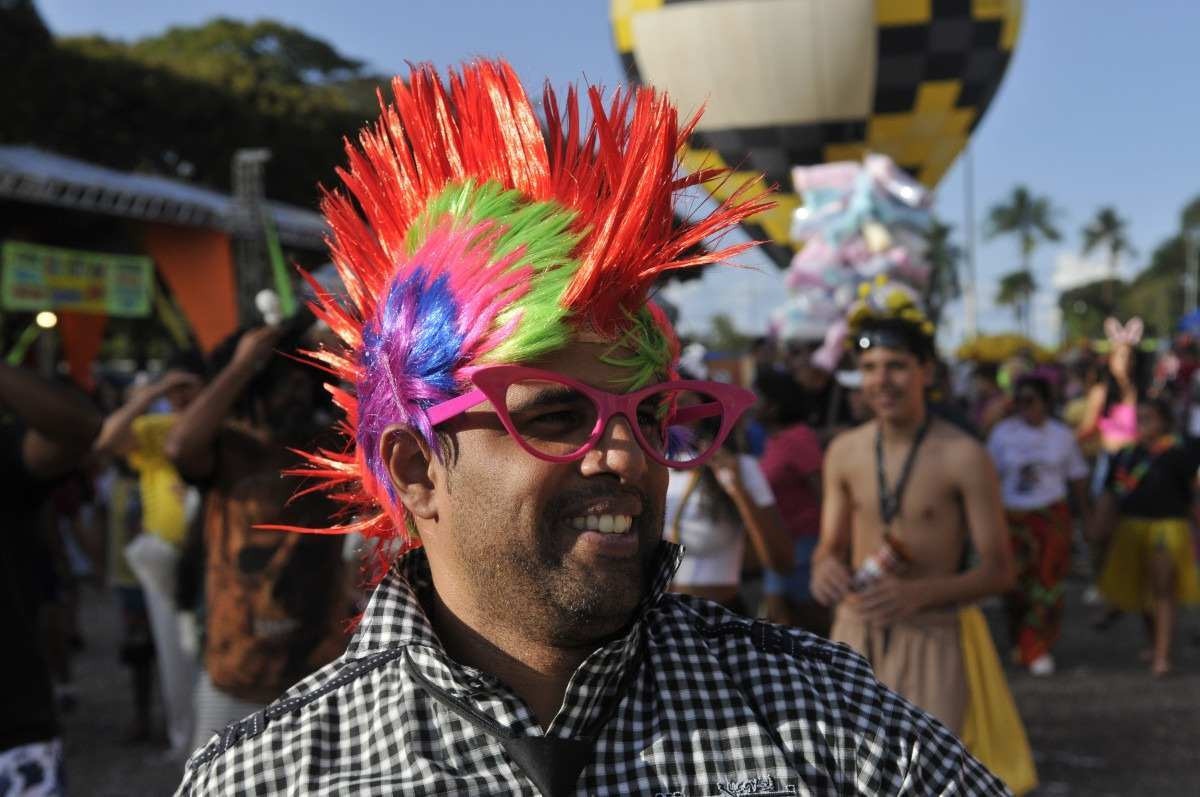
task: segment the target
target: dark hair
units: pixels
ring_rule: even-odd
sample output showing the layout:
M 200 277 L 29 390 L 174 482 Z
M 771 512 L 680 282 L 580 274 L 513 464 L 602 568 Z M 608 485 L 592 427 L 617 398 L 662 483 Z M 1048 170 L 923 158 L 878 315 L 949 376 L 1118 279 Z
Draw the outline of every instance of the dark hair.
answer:
M 1082 381 L 1094 384 L 1099 381 L 1100 371 L 1100 365 L 1095 359 L 1083 359 L 1071 365 L 1069 369 L 1069 373 Z
M 1048 380 L 1040 376 L 1032 375 L 1028 375 L 1020 378 L 1015 387 L 1014 394 L 1018 393 L 1023 389 L 1028 389 L 1033 391 L 1038 395 L 1048 412 L 1052 409 L 1053 397 L 1053 392 L 1050 384 Z
M 1160 397 L 1146 397 L 1139 399 L 1138 404 L 1142 407 L 1151 409 L 1159 418 L 1162 421 L 1168 432 L 1173 432 L 1176 425 L 1176 420 L 1173 406 L 1167 399 Z
M 697 498 L 702 514 L 715 521 L 738 522 L 739 514 L 736 506 L 717 478 L 712 466 L 706 465 L 701 466 L 697 488 Z M 735 428 L 722 444 L 721 449 L 738 456 L 745 450 L 739 429 Z M 712 420 L 707 420 L 701 423 L 702 435 L 715 436 L 719 430 L 719 423 Z M 740 468 L 740 461 L 734 465 Z
M 932 337 L 925 333 L 918 324 L 899 318 L 874 318 L 864 322 L 860 329 L 852 334 L 854 348 L 861 353 L 863 349 L 859 341 L 878 335 L 894 340 L 899 346 L 893 346 L 887 343 L 875 344 L 888 348 L 895 348 L 909 352 L 923 363 L 930 362 L 935 359 L 934 343 Z
M 208 377 L 208 371 L 203 357 L 200 352 L 194 349 L 176 350 L 165 363 L 165 371 L 181 371 L 196 375 L 203 379 Z
M 1132 346 L 1129 369 L 1130 381 L 1139 399 L 1144 396 L 1151 381 L 1153 363 L 1147 353 L 1137 346 Z M 1105 400 L 1103 412 L 1106 416 L 1114 406 L 1122 402 L 1121 391 L 1109 365 L 1105 362 L 1104 367 Z
M 273 354 L 251 379 L 234 403 L 233 414 L 257 422 L 263 419 L 253 417 L 256 400 L 270 395 L 272 388 L 286 374 L 293 371 L 301 371 L 312 378 L 314 393 L 312 397 L 315 403 L 325 402 L 325 391 L 320 388 L 321 381 L 319 373 L 315 366 L 297 360 L 285 354 L 293 349 L 277 346 L 279 353 Z M 243 327 L 231 334 L 215 347 L 208 359 L 208 370 L 214 377 L 231 363 L 239 341 L 253 327 Z
M 992 363 L 980 363 L 973 368 L 972 378 L 983 378 L 992 383 L 996 383 L 998 379 L 998 368 L 996 364 Z

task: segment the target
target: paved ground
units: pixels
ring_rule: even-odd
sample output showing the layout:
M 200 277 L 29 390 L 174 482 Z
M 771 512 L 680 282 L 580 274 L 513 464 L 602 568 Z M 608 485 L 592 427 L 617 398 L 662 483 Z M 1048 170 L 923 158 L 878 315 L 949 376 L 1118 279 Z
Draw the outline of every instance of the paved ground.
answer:
M 77 708 L 64 718 L 65 731 L 66 765 L 69 793 L 73 797 L 140 797 L 172 794 L 180 779 L 183 762 L 168 756 L 165 739 L 153 744 L 127 744 L 125 740 L 132 722 L 132 698 L 128 672 L 118 661 L 119 627 L 119 609 L 111 593 L 85 587 L 82 595 L 80 625 L 85 637 L 85 648 L 73 661 L 74 677 L 81 696 Z M 161 736 L 161 714 L 158 718 Z
M 1052 678 L 1034 678 L 1023 672 L 1010 672 L 1010 685 L 1028 730 L 1042 785 L 1036 795 L 1054 795 L 1195 797 L 1200 794 L 1200 660 L 1200 612 L 1183 613 L 1176 645 L 1175 674 L 1165 679 L 1152 679 L 1137 656 L 1144 643 L 1140 618 L 1124 617 L 1107 632 L 1096 632 L 1087 625 L 1095 610 L 1080 603 L 1080 585 L 1074 582 L 1068 594 L 1067 620 L 1069 624 L 1055 652 L 1060 671 Z
M 1094 632 L 1087 623 L 1093 611 L 1079 602 L 1081 583 L 1070 584 L 1067 630 L 1057 652 L 1060 673 L 1049 679 L 1035 679 L 1023 673 L 1010 672 L 1010 682 L 1034 748 L 1042 784 L 1036 795 L 1060 797 L 1064 795 L 1194 797 L 1200 793 L 1200 646 L 1193 640 L 1200 631 L 1200 612 L 1183 618 L 1174 677 L 1152 680 L 1136 657 L 1141 644 L 1140 623 L 1128 616 L 1106 633 Z M 92 797 L 134 797 L 171 794 L 179 779 L 180 763 L 168 757 L 162 746 L 122 744 L 130 716 L 127 677 L 117 661 L 117 610 L 107 594 L 89 592 L 81 615 L 88 645 L 76 661 L 77 682 L 81 693 L 80 707 L 65 721 L 70 794 Z

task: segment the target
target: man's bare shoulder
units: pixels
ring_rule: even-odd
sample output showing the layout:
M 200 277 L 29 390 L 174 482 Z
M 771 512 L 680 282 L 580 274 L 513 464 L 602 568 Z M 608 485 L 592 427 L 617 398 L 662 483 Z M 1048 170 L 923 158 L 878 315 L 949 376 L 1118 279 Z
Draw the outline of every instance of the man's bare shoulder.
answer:
M 935 418 L 930 428 L 929 439 L 936 447 L 938 461 L 942 462 L 946 468 L 964 477 L 971 477 L 983 469 L 990 471 L 991 459 L 984 445 L 974 437 L 956 425 L 940 418 Z
M 854 462 L 864 456 L 871 453 L 875 423 L 870 421 L 861 425 L 839 433 L 830 442 L 826 455 L 826 462 L 833 467 L 840 467 Z

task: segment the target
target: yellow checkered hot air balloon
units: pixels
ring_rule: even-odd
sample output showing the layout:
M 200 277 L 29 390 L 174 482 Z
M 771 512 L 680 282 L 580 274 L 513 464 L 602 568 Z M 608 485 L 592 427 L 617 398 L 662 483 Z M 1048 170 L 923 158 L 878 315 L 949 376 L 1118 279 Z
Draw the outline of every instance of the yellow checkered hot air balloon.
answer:
M 781 191 L 779 208 L 754 218 L 750 233 L 769 242 L 765 249 L 782 267 L 793 252 L 788 235 L 791 214 L 801 201 L 791 190 L 789 170 L 792 166 L 861 158 L 868 150 L 886 154 L 930 188 L 946 173 L 985 112 L 1001 81 L 1019 31 L 1021 0 L 612 0 L 611 11 L 614 38 L 628 77 L 666 89 L 682 110 L 708 106 L 685 157 L 685 166 L 729 165 L 746 172 L 708 190 L 722 197 L 754 173 L 763 172 Z

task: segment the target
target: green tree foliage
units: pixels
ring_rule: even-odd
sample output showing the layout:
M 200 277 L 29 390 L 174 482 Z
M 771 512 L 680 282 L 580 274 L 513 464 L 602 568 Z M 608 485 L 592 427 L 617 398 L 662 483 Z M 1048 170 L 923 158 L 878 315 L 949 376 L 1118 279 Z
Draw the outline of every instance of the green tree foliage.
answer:
M 1128 225 L 1126 220 L 1121 218 L 1113 207 L 1109 206 L 1101 208 L 1091 222 L 1082 229 L 1083 246 L 1082 251 L 1085 256 L 1101 247 L 1107 252 L 1108 279 L 1104 281 L 1108 292 L 1104 297 L 1106 306 L 1114 307 L 1114 297 L 1112 292 L 1122 256 L 1134 254 L 1134 249 L 1128 237 Z
M 1128 222 L 1119 216 L 1115 209 L 1110 206 L 1101 208 L 1091 222 L 1082 229 L 1083 245 L 1083 254 L 1088 255 L 1098 248 L 1106 249 L 1111 278 L 1115 278 L 1121 256 L 1134 253 L 1134 249 L 1128 237 Z
M 1183 237 L 1177 234 L 1163 241 L 1151 254 L 1149 264 L 1137 276 L 1126 290 L 1120 293 L 1117 305 L 1119 315 L 1123 317 L 1138 315 L 1143 318 L 1150 334 L 1164 334 L 1173 330 L 1186 310 L 1187 293 L 1183 290 L 1187 271 L 1187 253 Z
M 1148 264 L 1137 276 L 1126 290 L 1121 292 L 1117 303 L 1120 316 L 1140 315 L 1145 321 L 1148 330 L 1155 335 L 1169 334 L 1187 310 L 1189 298 L 1184 288 L 1188 287 L 1189 253 L 1185 235 L 1200 236 L 1200 197 L 1196 197 L 1183 208 L 1180 215 L 1180 232 L 1161 242 L 1152 252 Z
M 52 47 L 52 37 L 31 0 L 0 0 L 0 53 L 7 54 L 5 61 L 10 59 L 14 62 L 20 57 L 25 57 L 34 52 Z
M 1110 314 L 1123 319 L 1136 315 L 1145 321 L 1148 333 L 1152 335 L 1170 334 L 1187 309 L 1188 250 L 1184 236 L 1186 230 L 1200 230 L 1200 196 L 1182 209 L 1180 216 L 1180 232 L 1162 241 L 1150 254 L 1149 261 L 1133 280 L 1127 283 L 1120 280 L 1100 280 L 1063 293 L 1059 300 L 1067 333 L 1072 337 L 1102 337 L 1102 320 Z M 1097 219 L 1086 229 L 1124 228 L 1124 223 L 1102 222 L 1098 213 Z M 1112 251 L 1111 236 L 1096 235 L 1099 239 L 1093 246 L 1103 246 Z M 1118 254 L 1133 252 L 1127 243 L 1117 246 Z M 1124 229 L 1120 230 L 1119 238 L 1125 238 Z M 1085 247 L 1089 237 L 1085 230 Z
M 1017 270 L 1006 275 L 1001 278 L 995 300 L 997 304 L 1009 307 L 1013 310 L 1018 326 L 1027 336 L 1031 336 L 1030 322 L 1032 297 L 1036 293 L 1037 285 L 1031 270 Z
M 931 268 L 928 284 L 925 289 L 923 299 L 929 317 L 936 327 L 939 323 L 943 308 L 961 295 L 961 284 L 959 272 L 963 251 L 951 238 L 953 227 L 936 219 L 926 235 L 928 247 L 927 255 Z
M 1185 230 L 1191 229 L 1200 228 L 1200 197 L 1196 197 L 1186 206 L 1181 213 L 1181 228 Z
M 4 116 L 0 118 L 0 143 L 27 143 L 117 168 L 172 174 L 228 191 L 233 153 L 241 147 L 268 147 L 273 153 L 266 185 L 268 196 L 311 207 L 316 202 L 318 182 L 329 183 L 342 157 L 342 137 L 353 134 L 374 111 L 366 86 L 384 82 L 365 71 L 362 63 L 338 53 L 332 46 L 299 30 L 271 21 L 248 23 L 220 18 L 194 28 L 172 28 L 163 34 L 128 43 L 92 37 L 56 41 L 20 41 L 20 48 L 0 48 L 0 63 L 13 78 L 3 81 Z M 11 20 L 28 21 L 33 6 L 13 0 L 0 0 L 0 39 L 7 39 Z
M 996 203 L 989 211 L 985 231 L 989 239 L 1004 235 L 1014 235 L 1020 244 L 1020 269 L 1028 271 L 1032 254 L 1041 241 L 1060 241 L 1061 234 L 1053 222 L 1058 213 L 1047 197 L 1035 197 L 1026 186 L 1020 185 L 1015 187 L 1007 202 Z
M 330 45 L 299 30 L 270 20 L 247 23 L 226 18 L 218 18 L 198 27 L 171 27 L 164 34 L 134 42 L 129 48 L 134 57 L 149 64 L 166 66 L 186 75 L 225 85 L 239 92 L 252 92 L 261 86 L 320 86 L 357 76 L 363 68 L 363 62 L 343 56 Z
M 725 314 L 717 314 L 712 317 L 710 324 L 710 331 L 706 341 L 712 350 L 724 352 L 741 352 L 746 350 L 752 338 L 740 332 L 729 316 Z
M 1123 318 L 1126 314 L 1112 298 L 1124 295 L 1128 287 L 1127 283 L 1118 279 L 1104 279 L 1091 282 L 1060 293 L 1058 303 L 1062 315 L 1063 335 L 1066 340 L 1077 340 L 1081 338 L 1097 339 L 1103 337 L 1103 320 L 1112 314 Z
M 1026 334 L 1030 334 L 1031 306 L 1032 297 L 1036 289 L 1036 280 L 1031 270 L 1032 254 L 1042 241 L 1051 242 L 1061 240 L 1061 234 L 1053 221 L 1058 213 L 1047 197 L 1034 196 L 1026 186 L 1017 185 L 1007 201 L 991 206 L 984 231 L 988 237 L 1011 236 L 1018 240 L 1020 257 L 1018 269 L 1004 276 L 1001 280 L 997 303 L 1012 307 L 1019 325 Z

